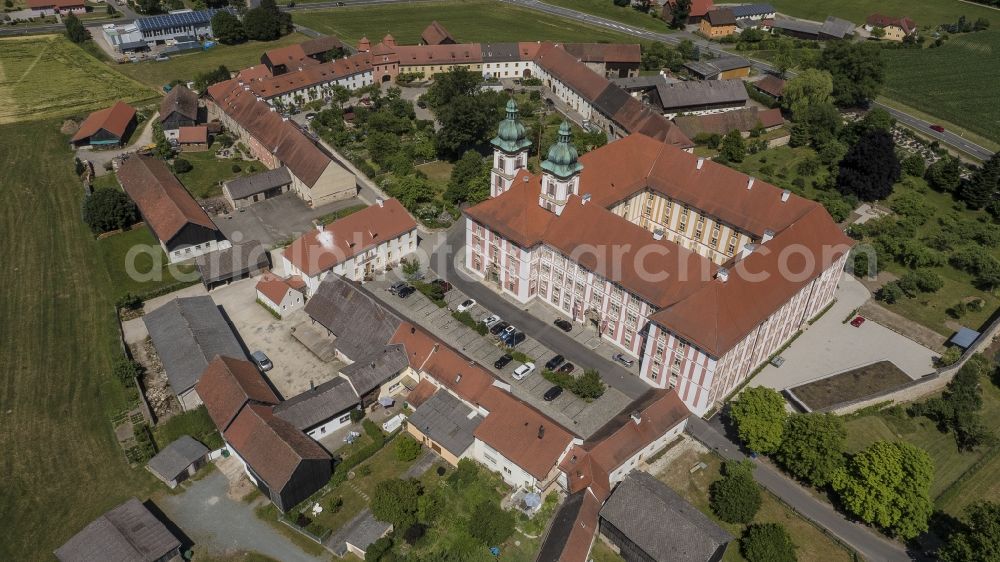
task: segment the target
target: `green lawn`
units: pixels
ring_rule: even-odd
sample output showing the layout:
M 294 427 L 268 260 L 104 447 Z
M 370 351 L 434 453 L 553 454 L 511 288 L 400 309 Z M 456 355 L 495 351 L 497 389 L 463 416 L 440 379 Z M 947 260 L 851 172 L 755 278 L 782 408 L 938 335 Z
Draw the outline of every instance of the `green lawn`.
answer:
M 180 283 L 192 284 L 198 281 L 198 274 L 192 265 L 167 265 L 165 254 L 155 239 L 148 227 L 142 226 L 129 231 L 109 236 L 97 242 L 97 254 L 103 263 L 108 279 L 105 292 L 112 298 L 116 299 L 128 293 L 141 295 Z M 140 274 L 134 278 L 127 273 L 128 254 L 133 248 L 137 248 L 134 258 L 134 271 Z
M 709 506 L 709 486 L 720 478 L 721 458 L 712 453 L 698 453 L 694 451 L 687 451 L 671 464 L 669 468 L 659 475 L 660 479 L 737 539 L 742 535 L 743 525 L 724 523 L 716 517 Z M 758 523 L 778 523 L 785 527 L 796 546 L 798 560 L 851 561 L 850 553 L 808 521 L 799 516 L 764 489 L 762 493 L 762 504 L 753 522 Z M 733 562 L 744 561 L 739 552 L 738 539 L 730 543 L 723 560 Z M 700 461 L 706 464 L 707 468 L 690 474 L 689 469 Z
M 222 183 L 242 175 L 247 175 L 263 171 L 265 169 L 262 164 L 240 160 L 220 159 L 215 157 L 215 149 L 213 148 L 205 151 L 195 152 L 182 152 L 177 156 L 190 162 L 193 167 L 189 172 L 176 175 L 181 182 L 196 199 L 202 199 L 221 196 L 222 192 Z M 233 164 L 241 167 L 239 172 L 233 172 Z
M 431 21 L 436 20 L 448 29 L 458 41 L 476 42 L 549 41 L 579 41 L 597 42 L 601 41 L 635 43 L 634 37 L 580 24 L 531 10 L 487 0 L 453 0 L 449 2 L 432 2 L 401 5 L 383 5 L 298 12 L 293 13 L 295 22 L 326 34 L 334 35 L 355 45 L 362 36 L 367 36 L 374 44 L 389 31 L 400 44 L 417 44 L 421 33 Z
M 107 107 L 119 100 L 134 103 L 157 98 L 157 93 L 139 83 L 116 72 L 61 36 L 44 35 L 0 40 L 0 106 L 0 123 L 6 123 L 47 118 L 72 116 L 85 117 L 89 112 Z
M 212 70 L 223 64 L 231 71 L 236 71 L 259 63 L 261 55 L 267 50 L 305 41 L 309 38 L 296 32 L 272 42 L 259 42 L 253 41 L 238 45 L 227 46 L 220 44 L 206 51 L 196 51 L 184 54 L 171 55 L 170 60 L 161 62 L 153 61 L 121 64 L 109 63 L 122 73 L 161 92 L 162 86 L 175 79 L 193 80 L 197 74 Z
M 0 254 L 5 264 L 0 274 L 4 289 L 0 298 L 0 333 L 5 335 L 0 357 L 4 370 L 2 398 L 3 428 L 0 432 L 0 466 L 5 480 L 0 515 L 5 530 L 0 535 L 0 560 L 39 560 L 52 558 L 51 552 L 100 514 L 134 495 L 144 500 L 157 483 L 143 467 L 130 471 L 112 434 L 109 416 L 127 404 L 122 386 L 110 376 L 110 363 L 120 352 L 109 286 L 112 282 L 102 266 L 98 244 L 80 219 L 81 186 L 73 171 L 72 154 L 59 130 L 59 119 L 0 126 L 0 151 L 5 165 L 0 168 L 0 188 L 5 204 L 0 212 L 0 235 L 5 242 Z
M 659 17 L 660 7 L 655 7 L 648 13 L 641 12 L 629 6 L 623 7 L 618 6 L 609 0 L 545 0 L 545 3 L 572 9 L 578 11 L 587 13 L 633 26 L 662 33 L 668 33 L 673 30 Z
M 157 447 L 160 450 L 184 435 L 188 435 L 201 442 L 211 450 L 215 450 L 223 445 L 222 439 L 214 423 L 207 413 L 207 409 L 203 405 L 197 408 L 174 416 L 165 421 L 158 424 L 155 428 L 153 434 Z
M 931 114 L 943 121 L 953 123 L 1000 143 L 1000 98 L 997 94 L 996 78 L 1000 75 L 1000 30 L 995 29 L 983 32 L 954 35 L 939 48 L 927 49 L 894 49 L 882 51 L 886 72 L 886 84 L 883 94 L 887 97 Z M 990 18 L 1000 25 L 1000 11 L 991 11 Z
M 910 0 L 881 0 L 876 4 L 868 0 L 775 0 L 770 3 L 781 13 L 797 17 L 821 21 L 831 15 L 846 19 L 858 24 L 863 24 L 869 14 L 876 12 L 892 16 L 907 16 L 914 20 L 921 29 L 928 26 L 935 27 L 940 24 L 957 20 L 962 15 L 973 21 L 981 16 L 994 21 L 1000 20 L 998 12 L 989 8 L 957 0 L 921 0 L 917 2 Z

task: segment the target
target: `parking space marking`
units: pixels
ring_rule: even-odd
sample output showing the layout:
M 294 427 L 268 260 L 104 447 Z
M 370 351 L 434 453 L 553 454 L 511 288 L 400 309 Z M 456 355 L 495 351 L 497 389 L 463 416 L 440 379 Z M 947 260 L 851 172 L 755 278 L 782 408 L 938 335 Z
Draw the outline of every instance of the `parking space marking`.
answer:
M 580 414 L 585 408 L 587 403 L 581 399 L 579 399 L 574 396 L 574 401 L 570 403 L 564 408 L 562 408 L 562 412 L 572 418 L 574 418 Z

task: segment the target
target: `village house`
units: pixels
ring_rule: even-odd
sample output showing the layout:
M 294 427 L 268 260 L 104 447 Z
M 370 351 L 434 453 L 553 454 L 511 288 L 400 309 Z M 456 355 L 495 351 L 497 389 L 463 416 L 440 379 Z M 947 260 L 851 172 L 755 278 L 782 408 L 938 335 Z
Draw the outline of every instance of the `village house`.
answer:
M 360 399 L 345 379 L 338 377 L 317 385 L 312 386 L 307 390 L 276 405 L 273 409 L 274 415 L 286 421 L 313 439 L 317 440 L 350 424 L 352 411 L 360 407 Z
M 317 226 L 316 230 L 302 236 L 287 247 L 281 254 L 285 272 L 305 280 L 307 296 L 315 293 L 324 277 L 331 272 L 351 280 L 361 282 L 395 266 L 404 258 L 416 251 L 417 240 L 416 223 L 397 199 L 378 200 L 376 204 L 324 225 Z
M 122 101 L 118 101 L 111 107 L 93 112 L 82 122 L 70 142 L 74 147 L 87 146 L 101 148 L 119 147 L 125 144 L 136 127 L 137 122 L 135 109 Z
M 56 558 L 62 562 L 122 561 L 165 562 L 180 557 L 181 542 L 143 503 L 133 497 L 97 518 L 54 552 Z
M 733 13 L 730 9 L 716 9 L 707 13 L 705 17 L 699 22 L 699 32 L 707 38 L 712 39 L 720 39 L 737 33 L 736 19 Z
M 260 58 L 260 62 L 267 67 L 274 77 L 290 71 L 300 70 L 306 67 L 318 65 L 340 57 L 345 52 L 346 47 L 336 36 L 322 36 L 304 42 L 266 51 Z
M 298 276 L 282 278 L 272 273 L 266 273 L 259 278 L 256 288 L 258 302 L 269 309 L 280 317 L 284 317 L 288 314 L 302 308 L 305 302 L 305 282 Z
M 132 155 L 124 159 L 117 169 L 117 178 L 124 190 L 135 203 L 146 224 L 157 238 L 170 263 L 183 261 L 232 246 L 211 219 L 169 169 L 164 161 L 150 156 Z
M 879 38 L 885 40 L 901 42 L 906 38 L 917 34 L 917 26 L 914 21 L 907 17 L 892 17 L 879 14 L 872 14 L 866 18 L 865 30 L 871 33 L 880 28 L 884 34 Z
M 712 12 L 715 8 L 712 0 L 691 0 L 689 10 L 687 21 L 688 24 L 699 24 L 711 10 Z M 662 19 L 668 22 L 672 21 L 673 17 L 673 13 L 677 6 L 677 0 L 669 0 L 663 4 L 663 8 L 661 14 Z
M 478 412 L 447 391 L 437 389 L 430 383 L 426 384 L 437 391 L 418 405 L 406 422 L 407 431 L 420 442 L 453 466 L 457 466 L 460 459 L 468 458 L 475 439 L 475 432 L 484 419 Z
M 177 140 L 181 127 L 194 127 L 199 121 L 199 104 L 197 94 L 193 92 L 183 85 L 175 85 L 164 97 L 160 105 L 159 118 L 164 134 L 168 140 Z
M 59 14 L 65 15 L 70 13 L 77 14 L 81 14 L 86 12 L 86 6 L 84 0 L 27 0 L 27 7 L 31 12 L 33 17 L 42 17 L 50 15 Z

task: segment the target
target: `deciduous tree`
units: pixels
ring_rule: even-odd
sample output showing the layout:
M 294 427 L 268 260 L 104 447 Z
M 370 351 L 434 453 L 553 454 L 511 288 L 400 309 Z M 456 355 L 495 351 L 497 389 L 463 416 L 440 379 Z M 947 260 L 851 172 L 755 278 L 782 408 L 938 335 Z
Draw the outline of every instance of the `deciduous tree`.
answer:
M 415 522 L 418 509 L 418 497 L 421 491 L 419 482 L 414 479 L 404 480 L 396 478 L 382 481 L 377 483 L 371 499 L 370 506 L 373 515 L 380 520 L 392 524 L 398 529 L 404 529 Z
M 218 11 L 212 16 L 211 21 L 212 32 L 215 38 L 222 44 L 230 45 L 245 42 L 247 39 L 247 35 L 241 22 L 236 16 L 226 11 Z
M 395 449 L 395 453 L 397 460 L 408 462 L 414 460 L 419 456 L 421 449 L 421 444 L 408 434 L 403 434 L 396 440 Z
M 893 184 L 900 178 L 900 165 L 894 149 L 894 145 L 891 135 L 887 132 L 875 130 L 864 134 L 848 151 L 839 164 L 839 173 L 837 179 L 837 188 L 842 193 L 856 196 L 862 201 L 872 201 L 887 198 L 892 192 Z
M 494 501 L 483 501 L 474 508 L 469 524 L 469 533 L 486 546 L 498 546 L 513 534 L 515 525 L 515 518 L 511 513 L 501 509 Z
M 961 184 L 961 165 L 959 159 L 951 156 L 945 156 L 928 166 L 924 176 L 930 186 L 937 190 L 945 192 L 953 193 L 958 189 Z
M 766 454 L 776 451 L 781 443 L 787 419 L 784 400 L 778 392 L 765 386 L 747 388 L 731 406 L 729 415 L 737 430 L 740 439 L 753 451 Z
M 819 57 L 816 67 L 828 71 L 833 77 L 833 97 L 836 104 L 841 107 L 851 107 L 864 106 L 878 95 L 884 82 L 884 64 L 881 57 L 881 49 L 877 45 L 844 41 L 833 41 L 826 44 Z
M 815 486 L 824 486 L 829 483 L 838 469 L 844 465 L 844 443 L 847 434 L 842 418 L 829 414 L 810 413 L 792 416 L 788 421 L 781 444 L 775 456 L 784 468 L 797 477 Z
M 72 42 L 78 44 L 84 42 L 91 37 L 89 33 L 75 14 L 70 13 L 64 18 L 64 23 L 66 31 L 66 35 Z
M 489 170 L 482 155 L 472 149 L 465 152 L 455 165 L 452 170 L 448 186 L 444 194 L 444 198 L 456 204 L 466 201 L 474 203 L 484 200 L 489 196 Z
M 761 502 L 761 493 L 758 485 L 753 478 L 754 464 L 750 461 L 727 461 L 723 467 L 724 477 L 713 483 L 710 488 L 710 506 L 715 514 L 724 521 L 731 523 L 749 523 L 760 508 Z
M 747 562 L 793 562 L 797 560 L 795 553 L 795 547 L 786 529 L 778 523 L 758 523 L 748 526 L 743 536 L 740 540 L 740 550 Z
M 960 527 L 949 535 L 945 544 L 937 553 L 942 562 L 994 562 L 1000 559 L 1000 503 L 989 501 L 977 501 L 966 508 Z
M 832 101 L 833 79 L 830 73 L 824 70 L 812 68 L 804 70 L 786 83 L 782 95 L 782 103 L 785 108 L 791 111 L 794 116 L 807 106 L 817 104 L 826 104 Z
M 739 130 L 734 129 L 725 135 L 722 140 L 720 146 L 720 156 L 726 161 L 738 163 L 742 161 L 746 155 L 746 145 L 742 136 Z
M 963 185 L 960 191 L 960 197 L 970 208 L 979 209 L 989 205 L 997 200 L 997 193 L 1000 188 L 1000 157 L 995 152 L 973 175 L 970 181 Z
M 111 231 L 128 227 L 138 221 L 138 212 L 134 204 L 125 193 L 115 188 L 104 188 L 97 190 L 85 199 L 83 207 L 83 219 L 93 231 L 98 233 Z

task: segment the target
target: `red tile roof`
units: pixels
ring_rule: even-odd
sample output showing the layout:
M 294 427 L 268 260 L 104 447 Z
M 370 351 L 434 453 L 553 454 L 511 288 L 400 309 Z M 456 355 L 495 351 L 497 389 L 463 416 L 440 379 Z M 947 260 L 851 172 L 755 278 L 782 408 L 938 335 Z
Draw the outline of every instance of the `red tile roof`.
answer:
M 415 229 L 417 224 L 397 199 L 387 199 L 382 206 L 373 205 L 352 214 L 302 236 L 284 250 L 283 256 L 310 277 L 329 269 L 386 241 L 391 240 Z
M 467 43 L 463 44 L 451 44 L 429 45 L 395 46 L 394 52 L 400 64 L 405 65 L 436 64 L 446 65 L 451 64 L 473 64 L 482 62 L 482 51 L 480 43 Z
M 683 132 L 692 138 L 700 134 L 713 134 L 724 135 L 733 130 L 744 132 L 751 132 L 759 123 L 764 129 L 782 125 L 784 121 L 780 109 L 776 108 L 761 111 L 756 107 L 749 107 L 719 113 L 696 115 L 678 115 L 673 120 Z
M 282 278 L 272 273 L 268 272 L 261 276 L 256 286 L 256 290 L 262 294 L 275 304 L 280 304 L 289 291 L 294 290 L 289 279 Z M 296 277 L 300 283 L 304 284 L 300 277 Z
M 535 58 L 535 62 L 544 67 L 549 74 L 558 79 L 587 100 L 595 100 L 610 83 L 605 77 L 596 73 L 564 49 L 560 45 L 552 43 L 542 43 Z
M 602 501 L 589 492 L 584 497 L 576 518 L 559 558 L 559 562 L 586 562 L 589 558 L 590 550 L 599 525 L 599 517 Z
M 221 431 L 225 431 L 242 408 L 247 402 L 274 405 L 279 403 L 279 398 L 267 383 L 255 365 L 249 361 L 227 357 L 217 356 L 206 366 L 196 387 L 197 392 L 212 419 Z
M 880 14 L 873 14 L 867 17 L 866 24 L 879 27 L 886 27 L 893 26 L 898 27 L 904 31 L 904 33 L 909 34 L 916 29 L 916 25 L 914 21 L 907 17 L 893 17 Z
M 178 132 L 178 142 L 181 144 L 208 144 L 208 133 L 207 126 L 203 125 L 199 126 L 189 126 L 179 127 Z
M 325 83 L 331 82 L 372 70 L 371 57 L 368 53 L 360 53 L 348 57 L 340 58 L 323 63 L 307 57 L 305 59 L 311 62 L 288 68 L 289 72 L 275 76 L 269 74 L 259 75 L 245 75 L 241 74 L 240 78 L 244 80 L 255 94 L 267 99 L 283 95 L 287 93 Z
M 552 420 L 497 387 L 489 387 L 482 397 L 482 404 L 490 412 L 474 432 L 475 437 L 482 441 L 539 480 L 544 480 L 570 444 L 573 437 L 568 431 Z
M 28 0 L 27 4 L 30 9 L 40 9 L 52 7 L 63 9 L 81 8 L 85 7 L 85 2 L 82 0 Z
M 171 172 L 163 161 L 152 157 L 133 155 L 122 162 L 117 172 L 119 182 L 138 207 L 147 224 L 162 242 L 167 243 L 187 224 L 195 224 L 214 231 L 218 230 L 207 214 L 198 204 Z
M 418 408 L 428 399 L 435 394 L 438 389 L 439 388 L 428 379 L 422 379 L 408 394 L 405 401 L 414 409 Z
M 779 98 L 783 95 L 783 91 L 785 86 L 785 81 L 772 75 L 767 75 L 760 80 L 751 83 L 755 88 L 768 94 L 775 98 Z
M 562 46 L 571 55 L 584 62 L 621 63 L 632 63 L 639 64 L 641 60 L 641 46 L 637 44 L 582 43 L 567 43 Z
M 329 454 L 312 439 L 288 422 L 272 414 L 271 406 L 252 404 L 243 409 L 224 433 L 225 439 L 265 482 L 273 490 L 281 490 L 289 481 L 302 460 L 330 460 Z
M 121 139 L 125 134 L 130 124 L 135 119 L 136 110 L 125 102 L 118 101 L 113 106 L 91 113 L 81 124 L 78 130 L 70 141 L 77 142 L 88 138 L 102 129 Z M 53 5 L 47 1 L 45 5 Z
M 702 17 L 715 8 L 712 0 L 692 0 L 689 13 L 689 17 Z M 676 5 L 676 0 L 669 0 L 668 3 L 672 9 Z
M 735 17 L 732 11 L 728 9 L 716 9 L 708 12 L 705 16 L 711 26 L 735 26 L 736 22 Z
M 435 20 L 424 29 L 421 35 L 422 42 L 428 45 L 436 45 L 443 44 L 447 42 L 455 42 L 454 38 L 451 35 L 440 23 Z
M 725 280 L 713 280 L 686 299 L 654 314 L 650 319 L 691 342 L 714 357 L 720 357 L 736 345 L 757 326 L 780 308 L 798 291 L 849 251 L 854 242 L 836 225 L 822 206 L 814 205 L 809 211 L 737 264 Z M 764 281 L 757 278 L 762 272 L 768 276 Z

